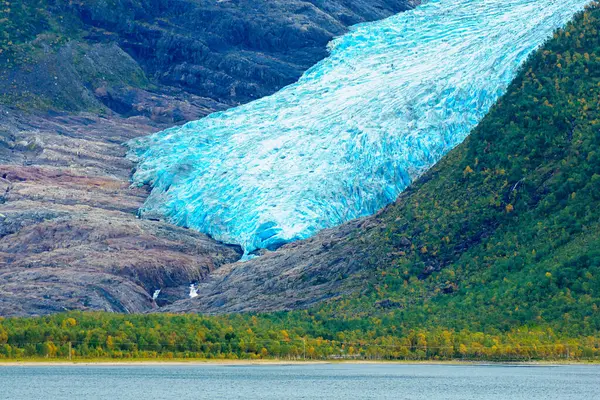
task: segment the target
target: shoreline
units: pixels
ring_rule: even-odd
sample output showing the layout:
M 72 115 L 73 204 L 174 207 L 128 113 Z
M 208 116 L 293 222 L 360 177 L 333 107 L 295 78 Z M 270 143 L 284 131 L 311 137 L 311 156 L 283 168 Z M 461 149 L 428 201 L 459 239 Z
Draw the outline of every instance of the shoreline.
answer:
M 125 361 L 106 359 L 92 360 L 71 361 L 65 360 L 4 360 L 0 361 L 0 367 L 29 366 L 38 366 L 42 367 L 55 366 L 222 366 L 290 366 L 313 365 L 421 365 L 438 366 L 442 365 L 449 366 L 500 366 L 504 365 L 517 366 L 528 366 L 553 367 L 573 365 L 600 365 L 600 361 L 590 361 L 586 360 L 576 361 L 477 361 L 460 360 L 438 361 L 384 360 L 310 360 L 306 361 L 296 360 L 197 360 L 151 360 L 143 359 L 138 361 L 130 360 Z

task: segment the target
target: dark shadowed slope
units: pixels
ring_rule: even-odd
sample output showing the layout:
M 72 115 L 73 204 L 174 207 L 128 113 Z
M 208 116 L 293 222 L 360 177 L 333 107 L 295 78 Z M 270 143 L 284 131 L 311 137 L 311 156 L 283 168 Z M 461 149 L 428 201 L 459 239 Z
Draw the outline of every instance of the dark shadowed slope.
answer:
M 323 232 L 310 240 L 294 243 L 249 262 L 228 265 L 212 273 L 199 291 L 199 297 L 170 305 L 164 311 L 197 311 L 211 313 L 291 309 L 309 306 L 320 300 L 345 295 L 342 301 L 331 302 L 320 308 L 323 315 L 352 317 L 379 314 L 398 324 L 438 323 L 442 326 L 481 328 L 485 323 L 496 326 L 549 321 L 559 326 L 592 331 L 599 328 L 597 315 L 600 289 L 600 195 L 600 38 L 600 9 L 596 5 L 562 30 L 529 60 L 507 92 L 465 142 L 454 150 L 399 197 L 397 202 L 374 216 Z
M 294 81 L 308 68 L 327 55 L 325 45 L 334 37 L 345 33 L 348 26 L 362 22 L 380 19 L 399 12 L 418 4 L 419 0 L 355 0 L 351 1 L 279 0 L 192 1 L 170 0 L 121 0 L 112 2 L 80 2 L 76 7 L 77 13 L 87 26 L 97 29 L 99 34 L 114 34 L 123 49 L 139 62 L 149 76 L 164 84 L 180 87 L 190 92 L 230 104 L 241 103 L 270 94 L 275 90 Z
M 204 105 L 222 107 L 241 103 L 270 94 L 285 85 L 293 82 L 308 68 L 327 55 L 326 45 L 333 37 L 343 34 L 351 24 L 384 18 L 418 4 L 419 0 L 358 0 L 354 1 L 248 0 L 217 1 L 213 0 L 146 0 L 74 1 L 35 0 L 7 2 L 9 21 L 0 28 L 0 62 L 11 67 L 0 72 L 0 101 L 8 105 L 37 106 L 75 110 L 104 106 L 122 115 L 146 115 L 183 122 L 186 116 L 171 104 L 150 107 L 139 100 L 146 92 L 179 95 L 189 93 L 202 97 Z

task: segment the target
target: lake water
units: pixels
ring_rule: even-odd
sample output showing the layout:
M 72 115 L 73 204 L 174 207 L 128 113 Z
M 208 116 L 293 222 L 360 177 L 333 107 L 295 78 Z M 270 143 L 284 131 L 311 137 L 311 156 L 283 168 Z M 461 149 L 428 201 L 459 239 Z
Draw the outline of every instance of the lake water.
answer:
M 600 366 L 540 366 L 476 365 L 472 366 L 368 364 L 321 364 L 317 365 L 263 365 L 233 366 L 197 365 L 108 366 L 18 366 L 0 367 L 0 399 L 144 399 L 344 399 L 461 399 L 508 399 L 512 400 L 525 399 L 600 399 Z

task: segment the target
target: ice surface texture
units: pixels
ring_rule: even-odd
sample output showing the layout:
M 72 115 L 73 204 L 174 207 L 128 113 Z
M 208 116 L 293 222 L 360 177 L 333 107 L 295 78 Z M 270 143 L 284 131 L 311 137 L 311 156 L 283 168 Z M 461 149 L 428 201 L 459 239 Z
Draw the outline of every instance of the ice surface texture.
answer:
M 242 245 L 247 253 L 259 248 L 275 248 L 286 242 L 308 237 L 320 230 L 376 211 L 396 199 L 400 192 L 446 153 L 462 141 L 504 91 L 527 56 L 557 29 L 570 20 L 590 0 L 431 0 L 418 8 L 378 22 L 359 25 L 330 44 L 331 55 L 305 73 L 297 82 L 268 97 L 130 142 L 130 157 L 139 163 L 133 179 L 136 184 L 150 183 L 154 188 L 140 213 L 160 213 L 174 223 L 203 231 L 222 241 Z

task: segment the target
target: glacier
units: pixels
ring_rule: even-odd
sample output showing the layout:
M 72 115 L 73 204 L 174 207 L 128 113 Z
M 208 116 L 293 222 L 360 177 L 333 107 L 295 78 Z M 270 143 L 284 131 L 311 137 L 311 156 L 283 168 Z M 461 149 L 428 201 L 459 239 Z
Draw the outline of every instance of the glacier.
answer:
M 174 223 L 204 232 L 223 242 L 241 244 L 247 255 L 259 248 L 274 249 L 288 242 L 309 237 L 322 229 L 373 213 L 395 200 L 402 190 L 466 137 L 505 90 L 528 55 L 586 5 L 590 0 L 431 0 L 417 8 L 377 22 L 357 25 L 347 34 L 332 41 L 328 57 L 310 69 L 295 83 L 270 96 L 176 127 L 128 142 L 130 158 L 138 163 L 132 179 L 135 185 L 151 184 L 153 188 L 140 213 L 162 215 Z

